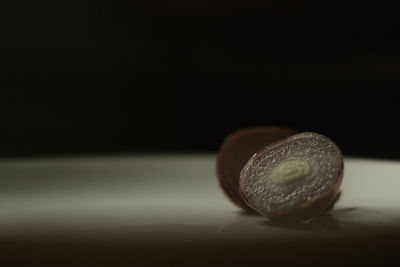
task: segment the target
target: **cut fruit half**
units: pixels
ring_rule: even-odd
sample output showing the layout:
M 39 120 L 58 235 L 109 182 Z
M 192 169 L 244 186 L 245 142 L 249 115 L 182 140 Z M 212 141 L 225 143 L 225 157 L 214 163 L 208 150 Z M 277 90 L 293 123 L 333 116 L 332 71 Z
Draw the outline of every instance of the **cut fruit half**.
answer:
M 310 132 L 305 132 L 285 138 L 262 149 L 253 155 L 242 169 L 239 182 L 239 191 L 247 205 L 256 211 L 272 220 L 292 221 L 297 220 L 305 220 L 315 216 L 330 208 L 337 198 L 343 175 L 343 158 L 340 150 L 334 142 L 322 135 Z

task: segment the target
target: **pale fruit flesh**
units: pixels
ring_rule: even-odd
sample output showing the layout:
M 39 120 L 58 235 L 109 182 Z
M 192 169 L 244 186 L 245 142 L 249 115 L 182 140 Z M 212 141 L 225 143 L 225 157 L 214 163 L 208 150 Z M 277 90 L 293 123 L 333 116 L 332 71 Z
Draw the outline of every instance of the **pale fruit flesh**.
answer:
M 337 145 L 326 137 L 315 133 L 306 132 L 294 135 L 274 143 L 253 155 L 242 169 L 239 184 L 239 189 L 245 202 L 256 211 L 270 218 L 278 218 L 283 215 L 289 218 L 291 213 L 300 218 L 299 213 L 304 213 L 305 217 L 313 216 L 313 213 L 318 213 L 329 207 L 337 196 L 343 173 L 343 160 L 341 152 Z

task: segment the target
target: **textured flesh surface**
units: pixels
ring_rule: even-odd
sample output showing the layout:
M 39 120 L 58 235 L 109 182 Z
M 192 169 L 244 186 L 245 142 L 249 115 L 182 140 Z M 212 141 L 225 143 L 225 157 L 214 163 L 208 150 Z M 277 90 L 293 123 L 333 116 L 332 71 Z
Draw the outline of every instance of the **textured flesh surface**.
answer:
M 274 214 L 285 213 L 314 200 L 325 194 L 332 195 L 332 201 L 336 196 L 336 191 L 340 184 L 343 167 L 343 161 L 341 153 L 338 147 L 329 139 L 321 135 L 313 133 L 300 133 L 273 144 L 254 155 L 248 162 L 241 172 L 240 183 L 240 190 L 247 202 L 256 210 L 265 215 Z M 281 181 L 276 177 L 279 172 L 284 179 Z M 285 174 L 290 178 L 296 177 L 293 181 L 285 178 Z M 329 199 L 326 204 L 328 206 L 331 204 Z M 290 167 L 289 170 L 285 170 L 286 165 Z M 329 192 L 334 187 L 335 191 Z
M 255 153 L 266 146 L 272 143 L 296 133 L 297 132 L 289 128 L 271 127 L 254 127 L 237 131 L 228 136 L 218 153 L 216 169 L 220 185 L 228 197 L 237 205 L 247 210 L 251 210 L 242 198 L 238 191 L 240 173 L 242 168 L 251 157 Z

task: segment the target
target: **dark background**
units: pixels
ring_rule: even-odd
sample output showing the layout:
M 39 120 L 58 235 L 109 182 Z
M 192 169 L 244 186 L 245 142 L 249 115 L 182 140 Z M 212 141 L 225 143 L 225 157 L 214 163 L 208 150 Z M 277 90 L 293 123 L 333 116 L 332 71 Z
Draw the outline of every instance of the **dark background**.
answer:
M 400 46 L 398 9 L 383 2 L 371 4 L 348 1 L 305 1 L 209 0 L 133 1 L 128 5 L 110 1 L 0 1 L 0 153 L 1 157 L 65 154 L 126 153 L 215 152 L 226 135 L 239 128 L 257 125 L 289 126 L 301 131 L 314 131 L 328 136 L 338 143 L 346 155 L 369 157 L 400 158 L 400 144 L 398 136 L 398 125 L 400 86 Z

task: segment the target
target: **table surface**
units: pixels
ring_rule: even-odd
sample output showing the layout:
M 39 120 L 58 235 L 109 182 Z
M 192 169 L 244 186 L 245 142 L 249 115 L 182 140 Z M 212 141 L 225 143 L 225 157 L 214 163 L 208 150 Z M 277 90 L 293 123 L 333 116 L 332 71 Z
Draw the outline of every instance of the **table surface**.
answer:
M 215 174 L 215 155 L 183 155 L 113 156 L 98 157 L 42 158 L 36 159 L 4 159 L 0 161 L 0 242 L 1 246 L 0 263 L 14 264 L 67 265 L 98 266 L 102 264 L 109 266 L 130 265 L 134 262 L 140 265 L 199 265 L 256 264 L 271 263 L 290 264 L 294 263 L 339 264 L 351 259 L 355 262 L 371 262 L 372 258 L 381 261 L 391 256 L 400 238 L 400 162 L 368 159 L 345 158 L 345 171 L 341 198 L 333 210 L 308 222 L 282 225 L 272 224 L 264 217 L 244 212 L 232 204 L 220 190 Z

